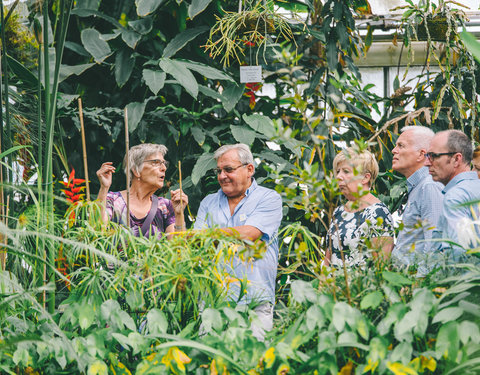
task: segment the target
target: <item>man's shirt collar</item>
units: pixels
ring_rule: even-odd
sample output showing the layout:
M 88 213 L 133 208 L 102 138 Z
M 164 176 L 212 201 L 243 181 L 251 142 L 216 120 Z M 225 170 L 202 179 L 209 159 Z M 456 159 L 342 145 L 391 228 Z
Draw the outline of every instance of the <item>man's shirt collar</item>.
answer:
M 428 167 L 424 166 L 415 171 L 410 177 L 407 178 L 407 185 L 408 193 L 410 193 L 413 189 L 416 186 L 422 181 L 426 178 L 427 178 L 429 174 Z
M 477 172 L 471 171 L 467 171 L 469 172 L 463 172 L 457 175 L 451 180 L 448 183 L 442 191 L 443 194 L 445 194 L 452 188 L 460 182 L 464 180 L 477 180 L 478 178 Z

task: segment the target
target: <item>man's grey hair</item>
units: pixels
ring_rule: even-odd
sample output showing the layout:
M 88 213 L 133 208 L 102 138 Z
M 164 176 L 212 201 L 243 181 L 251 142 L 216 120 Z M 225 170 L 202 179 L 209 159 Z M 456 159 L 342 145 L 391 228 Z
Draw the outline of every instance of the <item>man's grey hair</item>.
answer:
M 229 145 L 225 145 L 216 150 L 213 156 L 216 161 L 227 152 L 233 150 L 237 151 L 239 161 L 243 164 L 251 164 L 255 166 L 253 156 L 248 145 L 241 143 L 237 144 Z
M 423 126 L 406 126 L 401 129 L 401 133 L 408 131 L 412 131 L 414 135 L 413 139 L 415 150 L 419 150 L 423 149 L 428 150 L 429 144 L 433 138 L 435 134 L 430 128 Z
M 447 143 L 447 147 L 450 152 L 454 152 L 461 153 L 463 158 L 463 162 L 468 165 L 471 163 L 473 156 L 473 147 L 472 142 L 464 132 L 457 130 L 448 130 L 443 132 L 448 133 Z
M 157 144 L 145 143 L 134 146 L 129 149 L 129 165 L 130 171 L 128 171 L 130 174 L 130 181 L 132 181 L 134 177 L 133 171 L 140 174 L 143 169 L 143 165 L 146 158 L 154 154 L 159 153 L 164 157 L 168 150 L 165 145 Z M 127 173 L 126 165 L 127 161 L 126 154 L 123 161 L 123 166 L 125 174 Z

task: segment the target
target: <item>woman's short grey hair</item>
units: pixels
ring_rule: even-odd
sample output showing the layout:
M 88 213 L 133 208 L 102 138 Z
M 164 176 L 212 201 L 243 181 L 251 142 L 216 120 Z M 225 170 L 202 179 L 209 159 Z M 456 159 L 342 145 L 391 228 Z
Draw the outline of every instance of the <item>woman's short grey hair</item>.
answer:
M 137 173 L 141 173 L 145 159 L 151 155 L 159 153 L 164 157 L 168 150 L 165 145 L 157 144 L 145 143 L 134 146 L 129 149 L 129 155 L 130 181 L 132 181 L 134 177 L 133 170 Z M 125 174 L 127 174 L 127 159 L 125 154 L 123 162 L 123 166 Z
M 254 165 L 254 159 L 249 147 L 246 144 L 240 143 L 236 144 L 230 145 L 225 145 L 216 150 L 213 157 L 216 161 L 227 152 L 231 150 L 236 150 L 238 155 L 239 161 L 243 164 L 250 164 Z
M 450 153 L 451 152 L 461 153 L 463 158 L 464 163 L 469 165 L 471 163 L 473 156 L 473 147 L 472 142 L 464 132 L 457 130 L 447 130 L 448 135 L 447 142 L 447 147 Z
M 429 144 L 433 138 L 435 134 L 430 128 L 423 126 L 406 126 L 401 129 L 401 133 L 408 131 L 412 131 L 414 135 L 413 139 L 414 147 L 418 150 L 424 149 L 428 151 Z

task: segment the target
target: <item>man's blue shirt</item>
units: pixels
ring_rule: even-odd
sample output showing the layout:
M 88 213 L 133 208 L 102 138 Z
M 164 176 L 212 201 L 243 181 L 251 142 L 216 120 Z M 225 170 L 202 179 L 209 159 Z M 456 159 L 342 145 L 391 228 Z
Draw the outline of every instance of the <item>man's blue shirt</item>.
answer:
M 222 228 L 249 225 L 255 227 L 263 233 L 261 238 L 267 245 L 267 249 L 262 258 L 249 263 L 242 261 L 236 256 L 232 264 L 234 276 L 241 280 L 246 277 L 248 285 L 246 298 L 242 299 L 243 304 L 253 301 L 268 301 L 274 304 L 275 296 L 275 284 L 278 262 L 278 242 L 277 235 L 282 217 L 282 201 L 280 195 L 273 190 L 258 185 L 256 181 L 252 178 L 252 185 L 245 191 L 245 196 L 235 208 L 233 215 L 231 215 L 227 197 L 220 188 L 217 193 L 211 194 L 204 198 L 200 205 L 193 229 L 202 229 L 216 227 Z M 229 290 L 229 299 L 237 300 L 240 286 L 236 282 Z
M 467 218 L 472 220 L 480 217 L 479 203 L 470 206 L 459 206 L 470 201 L 480 200 L 480 180 L 476 172 L 469 171 L 461 173 L 454 177 L 445 187 L 442 192 L 444 193 L 444 201 L 442 213 L 434 237 L 439 238 L 447 239 L 458 243 L 458 230 L 457 225 L 462 218 Z M 449 247 L 449 245 L 442 244 L 442 248 Z M 455 248 L 455 253 L 459 250 Z M 475 217 L 472 211 L 472 209 L 475 213 Z
M 407 188 L 409 193 L 405 210 L 402 217 L 403 228 L 399 233 L 395 247 L 392 253 L 397 262 L 406 266 L 417 264 L 419 268 L 420 273 L 423 273 L 424 264 L 426 257 L 434 247 L 433 242 L 427 241 L 433 237 L 433 229 L 437 226 L 439 218 L 441 214 L 443 205 L 443 196 L 442 192 L 443 184 L 433 181 L 430 175 L 427 167 L 422 167 L 407 178 Z M 428 240 L 425 242 L 419 242 L 417 241 Z

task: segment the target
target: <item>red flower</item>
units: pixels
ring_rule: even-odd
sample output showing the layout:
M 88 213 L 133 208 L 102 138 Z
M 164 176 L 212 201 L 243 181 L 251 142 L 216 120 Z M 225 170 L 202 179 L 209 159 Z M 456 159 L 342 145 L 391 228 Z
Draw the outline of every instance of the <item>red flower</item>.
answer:
M 254 108 L 256 104 L 256 100 L 255 93 L 256 92 L 261 89 L 262 85 L 261 83 L 255 83 L 246 83 L 246 89 L 248 89 L 248 90 L 244 95 L 250 98 L 249 101 L 249 105 L 252 110 Z
M 72 167 L 72 170 L 69 176 L 68 181 L 58 181 L 66 188 L 61 190 L 66 196 L 68 201 L 73 204 L 74 204 L 84 198 L 84 194 L 77 194 L 84 190 L 86 186 L 77 186 L 77 185 L 85 183 L 85 179 L 81 179 L 75 178 L 75 171 Z

